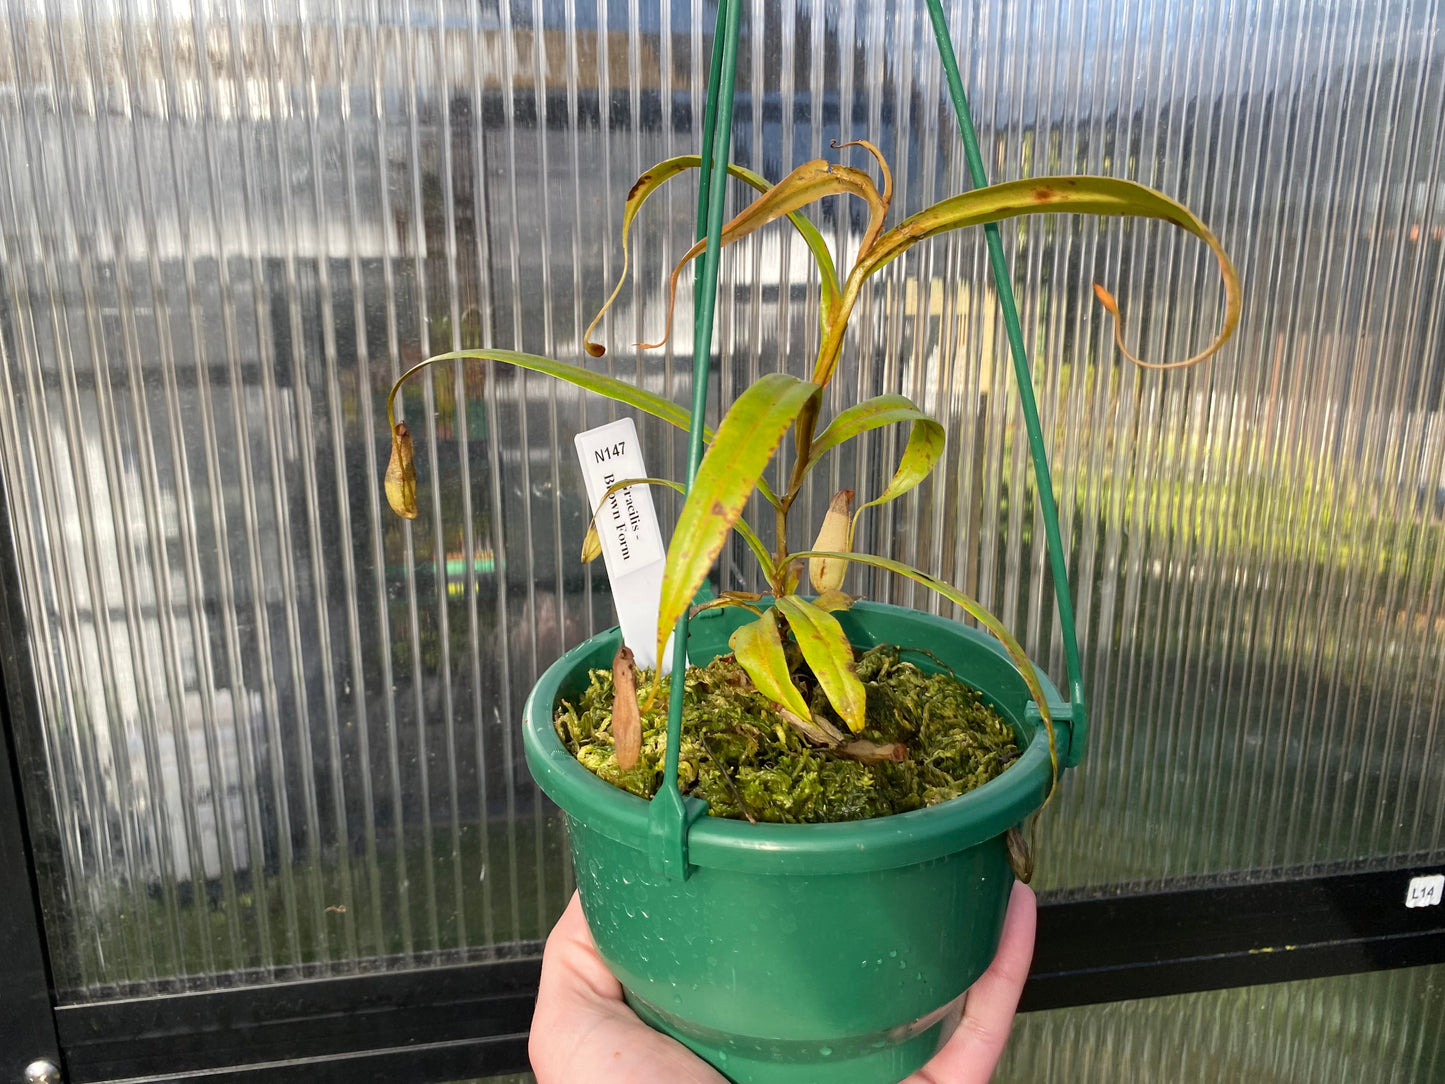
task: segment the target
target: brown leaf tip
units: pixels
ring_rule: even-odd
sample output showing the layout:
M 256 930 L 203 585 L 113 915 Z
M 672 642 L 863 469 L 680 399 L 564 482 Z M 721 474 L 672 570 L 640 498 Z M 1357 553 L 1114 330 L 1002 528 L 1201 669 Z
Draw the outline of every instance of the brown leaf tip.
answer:
M 592 357 L 597 358 L 604 356 L 606 352 L 606 348 L 600 344 L 587 341 L 584 348 L 587 354 Z
M 1113 295 L 1105 288 L 1101 285 L 1096 283 L 1093 287 L 1096 297 L 1107 311 L 1111 314 L 1117 317 L 1118 313 L 1118 308 L 1117 303 Z

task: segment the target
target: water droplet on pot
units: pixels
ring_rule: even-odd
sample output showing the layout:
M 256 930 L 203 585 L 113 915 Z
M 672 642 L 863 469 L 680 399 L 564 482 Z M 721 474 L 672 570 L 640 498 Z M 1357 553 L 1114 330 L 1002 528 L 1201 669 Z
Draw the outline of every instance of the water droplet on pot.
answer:
M 826 1057 L 831 1056 L 832 1051 L 831 1047 L 824 1046 L 821 1047 L 819 1052 L 821 1056 Z
M 898 954 L 896 950 L 889 951 L 889 958 L 896 958 Z

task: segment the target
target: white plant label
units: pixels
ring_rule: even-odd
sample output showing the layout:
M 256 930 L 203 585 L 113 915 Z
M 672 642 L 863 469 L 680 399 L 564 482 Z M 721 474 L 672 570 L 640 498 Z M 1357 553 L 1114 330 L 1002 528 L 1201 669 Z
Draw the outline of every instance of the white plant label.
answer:
M 1407 891 L 1406 902 L 1407 908 L 1419 908 L 1439 905 L 1445 897 L 1445 874 L 1412 877 Z
M 638 668 L 656 667 L 659 662 L 654 656 L 665 552 L 649 486 L 637 485 L 616 491 L 608 498 L 595 520 L 624 642 L 633 652 Z M 582 469 L 590 512 L 598 509 L 609 487 L 619 481 L 647 476 L 633 419 L 625 418 L 575 435 L 574 442 Z M 671 670 L 671 642 L 670 638 L 660 667 L 664 674 Z

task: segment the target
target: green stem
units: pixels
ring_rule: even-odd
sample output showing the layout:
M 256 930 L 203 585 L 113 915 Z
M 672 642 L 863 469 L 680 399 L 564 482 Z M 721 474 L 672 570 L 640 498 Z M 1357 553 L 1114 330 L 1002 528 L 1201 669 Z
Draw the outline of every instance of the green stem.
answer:
M 791 498 L 783 498 L 776 510 L 776 522 L 777 544 L 775 559 L 775 574 L 768 579 L 775 594 L 781 593 L 788 560 L 787 539 L 786 535 L 788 507 L 791 503 Z

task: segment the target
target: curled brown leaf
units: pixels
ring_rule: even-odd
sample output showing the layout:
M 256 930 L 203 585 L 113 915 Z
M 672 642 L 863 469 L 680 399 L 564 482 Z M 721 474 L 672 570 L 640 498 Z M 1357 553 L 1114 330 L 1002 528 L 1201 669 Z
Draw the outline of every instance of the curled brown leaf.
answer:
M 397 515 L 407 519 L 415 519 L 418 514 L 416 499 L 417 482 L 414 460 L 413 442 L 405 422 L 399 422 L 393 427 L 391 456 L 385 473 L 384 487 L 390 506 Z
M 614 657 L 613 672 L 615 695 L 612 717 L 612 727 L 616 759 L 620 769 L 630 770 L 639 760 L 642 728 L 637 691 L 637 677 L 632 650 L 622 644 Z
M 775 704 L 775 710 L 812 745 L 827 748 L 836 748 L 846 742 L 846 737 L 822 716 L 813 715 L 807 720 L 780 704 Z
M 860 739 L 844 744 L 835 751 L 840 755 L 867 764 L 875 764 L 891 762 L 900 762 L 907 759 L 907 749 L 901 742 L 882 744 Z

